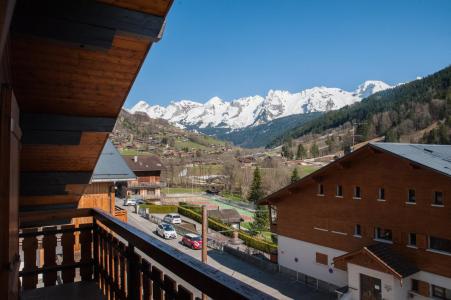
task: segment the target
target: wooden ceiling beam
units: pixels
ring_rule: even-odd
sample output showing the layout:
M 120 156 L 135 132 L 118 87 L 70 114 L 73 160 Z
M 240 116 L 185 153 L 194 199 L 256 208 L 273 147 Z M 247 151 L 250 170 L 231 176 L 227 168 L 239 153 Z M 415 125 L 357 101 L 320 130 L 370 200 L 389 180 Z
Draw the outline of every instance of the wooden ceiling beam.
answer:
M 116 120 L 115 118 L 99 117 L 82 117 L 52 114 L 22 113 L 20 119 L 21 123 L 21 127 L 24 132 L 29 131 L 65 131 L 88 132 L 110 132 L 113 130 Z
M 21 172 L 20 177 L 21 185 L 55 185 L 78 184 L 88 184 L 92 176 L 92 172 Z
M 12 25 L 13 32 L 77 44 L 82 47 L 91 47 L 105 49 L 111 49 L 116 32 L 121 32 L 141 37 L 146 37 L 153 41 L 160 40 L 164 22 L 164 17 L 126 9 L 90 0 L 81 1 L 77 0 L 44 0 L 40 1 L 32 0 L 19 0 L 15 12 Z

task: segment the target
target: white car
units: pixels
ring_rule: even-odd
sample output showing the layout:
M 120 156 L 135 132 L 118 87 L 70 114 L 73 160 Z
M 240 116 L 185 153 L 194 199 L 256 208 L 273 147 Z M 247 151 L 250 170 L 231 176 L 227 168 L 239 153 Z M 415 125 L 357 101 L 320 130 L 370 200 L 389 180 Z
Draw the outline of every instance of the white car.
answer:
M 163 219 L 164 222 L 171 224 L 181 224 L 182 222 L 180 215 L 179 215 L 175 213 L 170 213 L 172 214 L 167 214 Z
M 157 226 L 157 234 L 162 237 L 166 239 L 173 239 L 177 238 L 177 234 L 174 227 L 170 224 L 163 223 Z
M 138 197 L 133 197 L 133 196 L 128 198 L 124 201 L 124 205 L 127 206 L 133 205 L 131 206 L 142 204 L 144 203 L 144 200 Z

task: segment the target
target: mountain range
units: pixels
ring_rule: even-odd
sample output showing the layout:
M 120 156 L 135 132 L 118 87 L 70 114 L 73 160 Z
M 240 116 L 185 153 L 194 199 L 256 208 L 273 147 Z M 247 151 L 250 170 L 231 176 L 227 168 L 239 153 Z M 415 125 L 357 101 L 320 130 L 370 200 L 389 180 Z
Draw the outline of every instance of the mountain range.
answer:
M 337 88 L 323 87 L 313 87 L 296 93 L 280 90 L 270 90 L 265 97 L 259 95 L 241 98 L 226 102 L 218 97 L 214 97 L 204 103 L 188 100 L 174 101 L 165 107 L 158 105 L 151 105 L 144 101 L 140 101 L 128 111 L 131 113 L 142 112 L 155 119 L 159 118 L 164 119 L 182 128 L 194 129 L 205 133 L 220 130 L 221 133 L 226 133 L 266 124 L 271 121 L 289 116 L 336 110 L 355 103 L 373 94 L 394 87 L 381 81 L 371 80 L 361 84 L 353 91 L 347 91 Z

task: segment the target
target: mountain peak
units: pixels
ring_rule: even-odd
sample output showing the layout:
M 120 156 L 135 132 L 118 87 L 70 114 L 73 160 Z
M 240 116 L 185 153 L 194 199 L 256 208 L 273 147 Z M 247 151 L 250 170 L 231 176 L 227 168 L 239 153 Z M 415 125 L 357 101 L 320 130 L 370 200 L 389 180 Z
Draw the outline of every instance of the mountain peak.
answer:
M 294 94 L 285 90 L 269 90 L 265 98 L 258 95 L 240 98 L 230 101 L 224 101 L 215 95 L 204 104 L 189 100 L 174 101 L 166 107 L 148 105 L 144 100 L 139 102 L 129 111 L 133 113 L 137 111 L 145 112 L 152 118 L 162 118 L 180 126 L 188 126 L 192 128 L 214 128 L 218 127 L 232 129 L 236 129 L 263 124 L 272 120 L 296 114 L 315 112 L 322 112 L 339 109 L 344 106 L 353 104 L 375 93 L 393 87 L 383 82 L 375 80 L 368 80 L 358 86 L 356 90 L 352 92 L 341 89 L 322 86 L 309 88 Z
M 354 93 L 359 97 L 363 99 L 377 92 L 391 88 L 392 86 L 389 85 L 382 81 L 374 80 L 368 80 L 358 86 Z

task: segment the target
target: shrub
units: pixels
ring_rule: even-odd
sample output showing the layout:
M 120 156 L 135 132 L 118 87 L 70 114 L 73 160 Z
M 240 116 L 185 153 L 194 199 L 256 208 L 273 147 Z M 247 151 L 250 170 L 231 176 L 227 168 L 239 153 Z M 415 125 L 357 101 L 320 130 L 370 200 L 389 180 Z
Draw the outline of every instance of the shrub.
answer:
M 248 246 L 270 254 L 276 252 L 277 252 L 277 245 L 260 240 L 262 239 L 255 238 L 241 230 L 239 232 L 239 238 Z M 216 220 L 209 218 L 208 223 L 208 227 L 216 231 L 220 231 L 224 235 L 228 236 L 232 236 L 233 228 Z M 197 212 L 185 207 L 179 206 L 178 209 L 178 213 L 194 220 L 200 223 L 202 222 L 202 215 Z
M 178 207 L 175 205 L 164 205 L 146 204 L 142 204 L 138 207 L 143 208 L 148 208 L 150 213 L 161 214 L 173 213 L 177 213 L 178 211 Z

